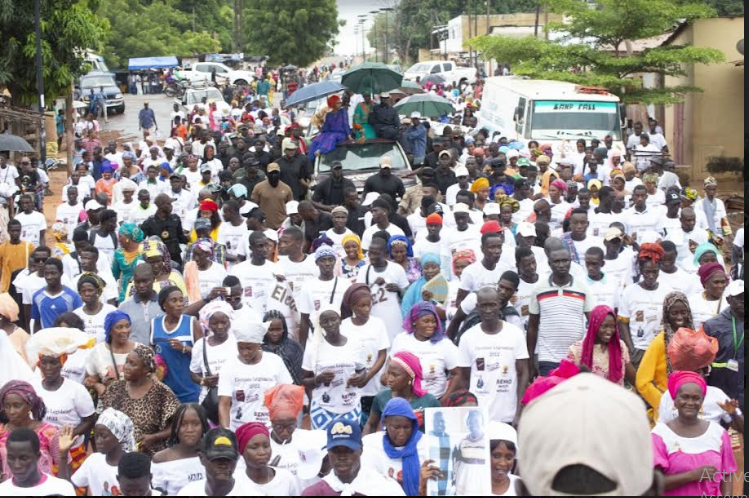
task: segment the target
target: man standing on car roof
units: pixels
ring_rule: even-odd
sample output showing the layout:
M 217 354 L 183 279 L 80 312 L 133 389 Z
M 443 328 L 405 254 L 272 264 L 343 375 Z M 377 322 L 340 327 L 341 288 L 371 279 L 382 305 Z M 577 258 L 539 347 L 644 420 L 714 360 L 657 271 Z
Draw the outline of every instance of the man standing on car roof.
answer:
M 411 125 L 405 132 L 405 136 L 410 148 L 413 159 L 412 168 L 416 168 L 423 163 L 426 155 L 427 137 L 427 130 L 421 122 L 421 114 L 415 110 L 410 117 L 411 121 Z

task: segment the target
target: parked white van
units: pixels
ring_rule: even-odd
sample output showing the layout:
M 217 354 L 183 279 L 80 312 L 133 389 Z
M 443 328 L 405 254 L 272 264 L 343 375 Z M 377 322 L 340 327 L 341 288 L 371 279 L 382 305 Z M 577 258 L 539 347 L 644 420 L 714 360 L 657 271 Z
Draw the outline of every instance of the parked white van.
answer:
M 602 141 L 608 134 L 613 138 L 615 146 L 624 150 L 622 141 L 625 110 L 618 97 L 600 88 L 585 87 L 566 82 L 543 80 L 530 80 L 509 76 L 488 78 L 484 87 L 478 119 L 478 127 L 488 129 L 491 137 L 498 134 L 512 140 L 518 140 L 526 144 L 532 140 L 551 144 L 555 158 L 575 153 L 575 142 L 579 139 L 589 140 L 596 138 Z

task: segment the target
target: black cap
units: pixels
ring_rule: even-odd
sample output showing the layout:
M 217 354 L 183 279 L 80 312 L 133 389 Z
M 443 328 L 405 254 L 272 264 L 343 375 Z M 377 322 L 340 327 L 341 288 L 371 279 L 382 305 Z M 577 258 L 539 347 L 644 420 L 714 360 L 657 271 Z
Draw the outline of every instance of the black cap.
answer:
M 201 451 L 205 458 L 211 461 L 222 459 L 228 459 L 234 461 L 239 460 L 238 449 L 238 444 L 234 432 L 224 428 L 216 428 L 207 432 L 203 439 L 203 446 Z
M 673 192 L 666 195 L 666 204 L 678 203 L 679 204 L 681 203 L 681 199 L 679 195 Z
M 331 169 L 342 169 L 343 167 L 342 163 L 339 161 L 333 161 L 331 165 Z
M 650 159 L 650 162 L 657 165 L 662 166 L 664 163 L 665 162 L 663 158 L 659 156 L 655 156 Z

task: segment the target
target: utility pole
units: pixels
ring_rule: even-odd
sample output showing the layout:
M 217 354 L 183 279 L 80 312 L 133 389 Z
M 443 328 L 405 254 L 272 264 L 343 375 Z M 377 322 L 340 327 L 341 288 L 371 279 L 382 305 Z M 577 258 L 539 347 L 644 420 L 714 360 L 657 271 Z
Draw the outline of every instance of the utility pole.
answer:
M 241 20 L 242 0 L 234 0 L 234 49 L 236 54 L 242 52 L 242 47 L 241 36 L 242 32 L 241 25 Z
M 388 13 L 394 10 L 394 9 L 390 7 L 380 9 L 385 13 L 385 32 L 384 63 L 388 65 L 389 59 L 389 41 L 388 36 L 389 26 L 388 17 Z
M 46 161 L 46 134 L 45 111 L 44 85 L 43 81 L 41 41 L 41 29 L 40 0 L 35 0 L 34 4 L 35 14 L 36 57 L 35 58 L 38 100 L 41 127 L 40 131 L 39 140 L 40 149 L 41 165 L 44 165 Z
M 374 10 L 369 12 L 373 17 L 373 26 L 375 47 L 375 62 L 379 62 L 379 53 L 378 55 L 379 42 L 377 32 L 377 15 L 379 11 Z

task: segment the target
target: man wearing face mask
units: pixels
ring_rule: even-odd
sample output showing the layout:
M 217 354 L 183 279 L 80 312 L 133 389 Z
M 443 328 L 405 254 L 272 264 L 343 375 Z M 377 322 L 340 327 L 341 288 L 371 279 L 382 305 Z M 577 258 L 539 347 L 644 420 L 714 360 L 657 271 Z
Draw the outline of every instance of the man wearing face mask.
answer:
M 293 200 L 293 194 L 291 188 L 286 184 L 281 181 L 281 167 L 276 163 L 270 163 L 268 166 L 267 178 L 255 186 L 252 192 L 251 197 L 252 202 L 256 203 L 266 213 L 268 226 L 274 229 L 278 229 L 283 223 L 286 218 L 286 203 Z

